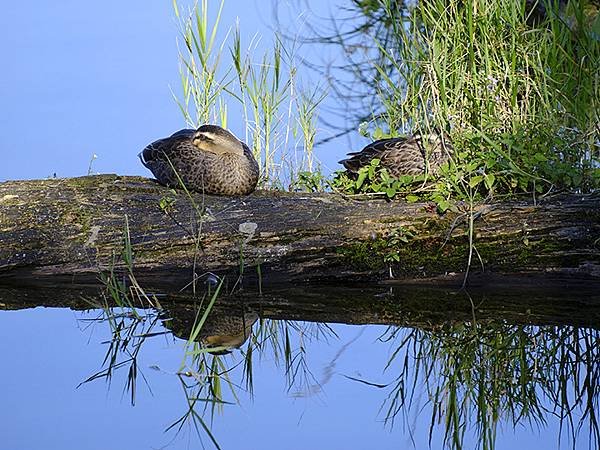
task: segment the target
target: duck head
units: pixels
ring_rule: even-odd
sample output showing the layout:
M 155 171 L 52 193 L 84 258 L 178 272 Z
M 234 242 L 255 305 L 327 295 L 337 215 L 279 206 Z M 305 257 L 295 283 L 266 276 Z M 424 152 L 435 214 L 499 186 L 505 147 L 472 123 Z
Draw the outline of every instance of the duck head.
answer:
M 212 125 L 203 125 L 197 129 L 192 138 L 192 144 L 201 150 L 217 154 L 230 153 L 241 155 L 245 154 L 242 142 L 238 139 L 230 132 L 218 126 Z

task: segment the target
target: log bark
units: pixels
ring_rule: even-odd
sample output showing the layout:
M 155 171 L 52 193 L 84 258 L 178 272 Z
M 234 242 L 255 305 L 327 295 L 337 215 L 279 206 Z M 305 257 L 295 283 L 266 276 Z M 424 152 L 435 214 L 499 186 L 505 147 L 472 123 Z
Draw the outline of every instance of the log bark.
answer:
M 333 193 L 315 194 L 260 191 L 243 198 L 192 195 L 168 189 L 149 179 L 112 175 L 102 175 L 77 178 L 0 182 L 0 282 L 21 284 L 66 282 L 97 283 L 100 272 L 127 268 L 126 241 L 131 243 L 132 266 L 137 278 L 153 285 L 185 286 L 196 275 L 211 273 L 237 278 L 243 272 L 245 281 L 296 283 L 322 281 L 342 283 L 391 278 L 405 282 L 426 278 L 430 282 L 460 282 L 467 265 L 469 250 L 469 209 L 438 215 L 433 205 L 379 200 L 357 201 Z M 600 280 L 600 196 L 573 195 L 564 197 L 480 205 L 475 209 L 472 273 L 536 275 L 565 281 L 596 283 Z

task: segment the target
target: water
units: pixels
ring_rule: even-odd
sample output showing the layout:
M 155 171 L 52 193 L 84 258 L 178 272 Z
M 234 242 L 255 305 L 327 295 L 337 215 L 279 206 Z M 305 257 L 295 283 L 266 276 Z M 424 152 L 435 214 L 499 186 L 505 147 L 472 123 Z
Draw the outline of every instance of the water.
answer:
M 600 365 L 599 335 L 600 297 L 591 292 L 541 293 L 514 291 L 495 294 L 472 292 L 469 297 L 452 291 L 389 289 L 338 289 L 313 287 L 269 295 L 245 295 L 217 301 L 197 339 L 239 344 L 227 355 L 188 354 L 195 347 L 180 337 L 189 337 L 198 309 L 190 295 L 161 296 L 162 313 L 149 309 L 88 309 L 102 298 L 95 290 L 0 288 L 0 349 L 5 364 L 0 376 L 3 394 L 1 449 L 56 448 L 107 449 L 214 448 L 209 432 L 221 448 L 282 448 L 291 449 L 322 448 L 367 449 L 428 448 L 433 409 L 438 407 L 431 434 L 431 449 L 451 447 L 453 425 L 444 422 L 453 404 L 460 419 L 457 440 L 466 450 L 481 445 L 483 423 L 476 413 L 496 408 L 502 414 L 494 444 L 497 449 L 532 448 L 597 448 L 597 431 L 589 415 L 598 412 Z M 583 418 L 575 440 L 568 421 L 561 428 L 557 415 L 561 405 L 574 407 L 571 415 L 575 429 Z M 252 326 L 252 336 L 242 344 L 245 332 Z M 320 314 L 328 323 L 316 322 Z M 213 403 L 218 397 L 228 404 Z M 208 379 L 218 392 L 208 388 Z M 112 370 L 110 379 L 101 376 Z

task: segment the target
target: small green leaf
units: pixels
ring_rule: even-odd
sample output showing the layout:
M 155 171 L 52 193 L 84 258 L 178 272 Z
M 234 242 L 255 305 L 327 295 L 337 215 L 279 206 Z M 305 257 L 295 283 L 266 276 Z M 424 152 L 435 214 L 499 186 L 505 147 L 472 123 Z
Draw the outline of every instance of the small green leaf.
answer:
M 374 131 L 372 135 L 373 139 L 376 140 L 382 139 L 385 135 L 383 131 L 380 127 L 377 127 Z
M 494 174 L 493 174 L 489 173 L 491 174 L 486 174 L 484 178 L 484 183 L 487 189 L 490 190 L 491 190 L 493 186 L 495 181 L 495 177 Z
M 437 203 L 437 207 L 439 211 L 443 213 L 451 207 L 451 203 L 449 201 L 445 200 L 439 200 Z
M 365 170 L 360 170 L 358 176 L 357 181 L 356 179 L 355 185 L 356 189 L 360 189 L 364 182 L 367 177 L 367 171 Z
M 469 186 L 472 188 L 476 187 L 479 184 L 483 181 L 484 177 L 480 175 L 473 177 L 469 180 Z
M 466 168 L 468 172 L 473 172 L 478 168 L 479 162 L 477 161 L 473 161 L 466 164 Z
M 406 196 L 406 201 L 410 203 L 414 203 L 418 201 L 419 199 L 419 197 L 411 194 Z

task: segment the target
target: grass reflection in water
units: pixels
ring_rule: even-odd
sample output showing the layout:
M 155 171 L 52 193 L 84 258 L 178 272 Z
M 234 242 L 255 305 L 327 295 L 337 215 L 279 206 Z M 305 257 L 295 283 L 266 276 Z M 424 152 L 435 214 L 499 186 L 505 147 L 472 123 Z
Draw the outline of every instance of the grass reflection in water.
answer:
M 474 433 L 484 449 L 494 448 L 498 424 L 502 422 L 512 425 L 544 426 L 549 415 L 559 417 L 562 430 L 566 430 L 573 445 L 581 433 L 587 434 L 595 449 L 600 441 L 597 419 L 600 369 L 600 356 L 597 344 L 599 336 L 598 330 L 545 326 L 516 326 L 504 323 L 487 322 L 449 325 L 430 330 L 390 328 L 382 340 L 390 341 L 395 350 L 385 370 L 395 377 L 384 405 L 385 420 L 392 425 L 399 414 L 410 412 L 415 393 L 423 385 L 431 404 L 431 418 L 430 437 L 436 424 L 443 424 L 446 444 L 452 448 L 461 448 L 467 431 Z
M 571 444 L 587 442 L 590 448 L 598 448 L 600 433 L 597 418 L 600 374 L 599 333 L 597 329 L 574 326 L 512 324 L 505 320 L 479 320 L 474 316 L 471 321 L 440 322 L 414 327 L 390 326 L 374 345 L 389 347 L 389 359 L 380 361 L 382 376 L 387 382 L 352 376 L 350 380 L 372 386 L 373 395 L 382 395 L 380 415 L 388 426 L 397 427 L 400 421 L 411 434 L 415 416 L 429 421 L 429 439 L 441 432 L 445 447 L 460 449 L 468 441 L 475 440 L 483 450 L 495 448 L 499 425 L 535 429 L 544 428 L 550 420 L 559 420 L 562 440 Z M 123 309 L 105 308 L 103 320 L 111 324 L 113 339 L 109 342 L 103 369 L 85 381 L 106 377 L 109 381 L 115 369 L 128 367 L 126 390 L 135 398 L 136 378 L 140 373 L 136 360 L 145 338 L 170 333 L 186 341 L 181 365 L 174 375 L 178 377 L 186 403 L 185 412 L 167 428 L 180 432 L 185 425 L 191 425 L 201 439 L 207 435 L 217 448 L 219 439 L 211 431 L 212 425 L 225 407 L 235 407 L 242 402 L 240 392 L 252 396 L 255 373 L 263 360 L 272 360 L 279 367 L 290 397 L 309 396 L 326 389 L 324 379 L 315 376 L 309 357 L 320 346 L 341 346 L 333 327 L 323 323 L 262 319 L 256 311 L 242 303 L 224 305 L 216 301 L 218 292 L 186 304 L 161 301 L 162 310 L 148 309 L 127 313 Z M 352 353 L 351 341 L 342 347 Z M 354 358 L 359 366 L 361 358 L 357 353 Z M 336 374 L 330 370 L 328 378 Z M 425 397 L 427 405 L 420 404 Z

